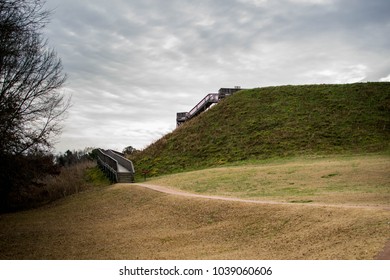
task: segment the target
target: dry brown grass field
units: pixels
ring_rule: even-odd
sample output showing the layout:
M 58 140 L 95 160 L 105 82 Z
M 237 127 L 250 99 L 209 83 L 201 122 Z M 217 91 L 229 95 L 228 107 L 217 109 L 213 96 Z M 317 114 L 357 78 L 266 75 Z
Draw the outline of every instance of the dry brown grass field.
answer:
M 120 184 L 98 189 L 94 189 L 62 199 L 39 209 L 9 214 L 0 215 L 0 259 L 7 259 L 373 259 L 381 250 L 390 236 L 390 211 L 376 209 L 349 209 L 330 207 L 309 207 L 305 204 L 275 205 L 262 205 L 247 203 L 218 201 L 169 195 L 128 184 Z

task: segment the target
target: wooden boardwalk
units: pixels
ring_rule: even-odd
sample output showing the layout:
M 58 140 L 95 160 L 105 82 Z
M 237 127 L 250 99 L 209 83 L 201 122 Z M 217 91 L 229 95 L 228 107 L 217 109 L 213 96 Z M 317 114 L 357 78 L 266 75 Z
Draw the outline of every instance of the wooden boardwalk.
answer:
M 98 154 L 97 159 L 98 165 L 106 175 L 112 182 L 121 183 L 134 183 L 134 176 L 135 172 L 134 167 L 132 162 L 124 157 L 121 153 L 111 150 L 106 150 L 98 149 Z

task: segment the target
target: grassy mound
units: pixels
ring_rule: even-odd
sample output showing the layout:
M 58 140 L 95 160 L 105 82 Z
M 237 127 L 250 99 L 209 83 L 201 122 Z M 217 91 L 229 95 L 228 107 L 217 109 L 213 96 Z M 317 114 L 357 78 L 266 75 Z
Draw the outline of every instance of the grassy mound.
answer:
M 141 170 L 150 170 L 152 175 L 158 175 L 221 165 L 230 162 L 312 154 L 367 153 L 388 150 L 390 134 L 390 83 L 357 83 L 359 84 L 330 85 L 281 86 L 243 90 L 224 100 L 209 110 L 166 135 L 139 153 L 131 156 L 139 175 Z

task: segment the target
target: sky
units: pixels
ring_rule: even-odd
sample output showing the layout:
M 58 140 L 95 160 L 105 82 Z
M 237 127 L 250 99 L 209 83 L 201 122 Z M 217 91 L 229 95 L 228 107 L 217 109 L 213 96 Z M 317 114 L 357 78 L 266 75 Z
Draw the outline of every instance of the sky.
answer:
M 63 133 L 56 139 L 55 150 L 61 152 L 92 147 L 121 150 L 128 145 L 141 150 L 176 128 L 176 113 L 188 111 L 207 94 L 217 92 L 219 88 L 239 86 L 247 88 L 294 84 L 350 83 L 372 81 L 390 81 L 390 0 L 159 0 L 46 0 L 46 8 L 52 11 L 49 24 L 45 27 L 45 36 L 60 58 L 68 78 L 61 91 L 72 98 L 72 105 L 63 124 Z

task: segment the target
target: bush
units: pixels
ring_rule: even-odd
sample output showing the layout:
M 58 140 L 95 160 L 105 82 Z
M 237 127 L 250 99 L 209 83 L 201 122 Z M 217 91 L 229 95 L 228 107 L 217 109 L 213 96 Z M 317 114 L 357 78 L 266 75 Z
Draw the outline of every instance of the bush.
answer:
M 0 211 L 6 211 L 18 209 L 30 204 L 32 197 L 40 196 L 41 194 L 43 184 L 41 181 L 48 175 L 53 176 L 58 175 L 60 171 L 58 167 L 54 165 L 53 156 L 39 153 L 34 154 L 24 155 L 9 155 L 5 154 L 1 155 L 0 166 L 0 180 L 1 184 L 0 191 Z
M 26 184 L 26 181 L 21 180 L 20 184 L 16 187 L 9 188 L 9 191 L 2 201 L 2 212 L 14 211 L 24 209 L 40 206 L 58 199 L 90 189 L 97 186 L 109 185 L 109 181 L 105 178 L 103 173 L 98 168 L 95 162 L 91 161 L 84 161 L 77 164 L 58 169 L 45 177 L 43 177 Z M 19 168 L 14 170 L 23 170 L 20 165 Z M 39 168 L 38 164 L 35 168 Z

